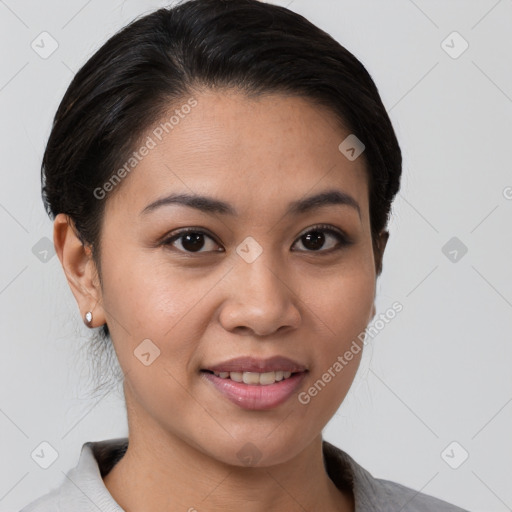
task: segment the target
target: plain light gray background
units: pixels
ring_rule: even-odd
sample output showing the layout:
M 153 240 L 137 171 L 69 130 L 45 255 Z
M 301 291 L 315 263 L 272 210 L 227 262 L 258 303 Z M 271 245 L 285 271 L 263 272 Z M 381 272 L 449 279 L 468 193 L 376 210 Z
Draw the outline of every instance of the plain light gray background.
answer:
M 398 300 L 405 308 L 367 346 L 359 372 L 346 400 L 325 430 L 325 437 L 349 453 L 375 476 L 396 481 L 474 511 L 497 512 L 512 511 L 512 270 L 512 175 L 510 162 L 512 115 L 512 0 L 373 0 L 275 0 L 308 18 L 335 37 L 362 61 L 376 82 L 397 133 L 404 155 L 402 188 L 395 202 L 383 273 L 378 283 L 377 316 Z M 100 399 L 86 399 L 89 363 L 81 353 L 89 331 L 84 327 L 57 257 L 45 252 L 45 237 L 52 239 L 52 227 L 40 200 L 39 166 L 53 115 L 75 71 L 107 38 L 133 18 L 169 2 L 133 0 L 113 1 L 0 0 L 1 66 L 0 70 L 1 156 L 0 220 L 3 249 L 0 254 L 0 303 L 2 350 L 0 361 L 0 511 L 14 511 L 62 482 L 65 472 L 75 465 L 83 442 L 127 435 L 124 407 L 120 394 L 112 393 Z M 48 469 L 41 468 L 30 455 L 44 441 L 58 452 L 58 457 Z M 59 47 L 45 59 L 30 46 L 34 40 L 41 50 L 50 51 L 53 38 Z

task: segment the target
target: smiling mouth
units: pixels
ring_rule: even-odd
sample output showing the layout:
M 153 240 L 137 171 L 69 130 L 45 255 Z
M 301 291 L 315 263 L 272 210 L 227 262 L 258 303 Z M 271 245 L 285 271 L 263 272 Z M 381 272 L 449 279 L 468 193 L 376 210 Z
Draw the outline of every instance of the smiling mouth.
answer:
M 201 370 L 204 372 L 212 374 L 222 379 L 229 379 L 235 382 L 242 383 L 249 385 L 270 385 L 288 379 L 294 375 L 302 372 L 281 371 L 257 372 L 217 372 L 209 370 Z

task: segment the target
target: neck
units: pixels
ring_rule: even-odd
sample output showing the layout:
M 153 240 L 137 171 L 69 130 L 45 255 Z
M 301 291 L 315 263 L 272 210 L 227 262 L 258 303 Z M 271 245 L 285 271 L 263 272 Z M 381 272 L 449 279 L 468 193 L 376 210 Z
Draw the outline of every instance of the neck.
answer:
M 352 495 L 340 491 L 328 476 L 324 467 L 322 449 L 322 439 L 321 434 L 294 458 L 281 464 L 262 468 L 231 466 L 213 459 L 179 439 L 168 436 L 161 442 L 155 442 L 155 437 L 145 431 L 143 436 L 138 436 L 136 431 L 130 434 L 129 446 L 124 456 L 104 478 L 105 485 L 114 499 L 127 512 L 150 510 L 182 511 L 237 512 L 242 508 L 248 512 L 272 512 L 280 510 L 319 510 L 345 512 L 354 512 L 354 499 Z

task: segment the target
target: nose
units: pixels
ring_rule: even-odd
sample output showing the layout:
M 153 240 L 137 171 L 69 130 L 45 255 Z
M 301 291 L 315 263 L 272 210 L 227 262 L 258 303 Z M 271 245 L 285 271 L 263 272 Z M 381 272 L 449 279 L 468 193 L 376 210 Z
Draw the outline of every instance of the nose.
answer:
M 239 261 L 228 279 L 228 297 L 223 304 L 219 318 L 223 327 L 228 331 L 240 334 L 263 336 L 269 336 L 279 331 L 294 330 L 300 325 L 301 319 L 299 306 L 300 301 L 289 278 L 275 265 L 270 265 L 269 258 L 262 255 L 251 263 Z

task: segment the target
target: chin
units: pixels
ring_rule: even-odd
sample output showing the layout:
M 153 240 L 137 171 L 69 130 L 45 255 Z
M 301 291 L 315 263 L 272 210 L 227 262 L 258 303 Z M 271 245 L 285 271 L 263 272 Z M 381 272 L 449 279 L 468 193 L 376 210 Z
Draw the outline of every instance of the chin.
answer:
M 264 429 L 261 434 L 254 434 L 255 428 L 253 424 L 244 436 L 243 430 L 236 436 L 230 437 L 223 442 L 215 443 L 215 446 L 207 447 L 203 445 L 201 451 L 218 461 L 231 466 L 244 467 L 257 467 L 261 468 L 274 466 L 285 463 L 296 456 L 311 443 L 315 436 L 310 439 L 304 439 L 303 433 L 301 435 L 286 437 L 269 434 Z

